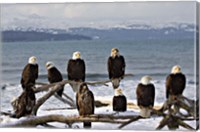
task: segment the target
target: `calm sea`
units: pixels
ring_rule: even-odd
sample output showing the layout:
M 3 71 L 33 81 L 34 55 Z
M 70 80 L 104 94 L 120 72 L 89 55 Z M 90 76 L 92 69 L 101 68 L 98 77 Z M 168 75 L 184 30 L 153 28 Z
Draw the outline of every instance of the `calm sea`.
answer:
M 29 57 L 34 55 L 38 58 L 39 70 L 39 77 L 38 82 L 47 82 L 47 72 L 45 68 L 45 64 L 47 61 L 51 61 L 55 63 L 56 67 L 60 70 L 63 75 L 64 79 L 67 79 L 66 72 L 67 62 L 72 56 L 73 52 L 80 51 L 82 57 L 85 61 L 86 65 L 86 81 L 95 81 L 108 80 L 107 69 L 107 60 L 110 54 L 111 48 L 115 47 L 119 49 L 122 56 L 124 56 L 126 63 L 126 74 L 132 75 L 124 79 L 120 85 L 128 99 L 135 100 L 135 89 L 140 80 L 141 77 L 145 75 L 149 75 L 153 77 L 153 82 L 156 87 L 156 102 L 161 103 L 165 98 L 165 82 L 166 76 L 170 73 L 172 66 L 179 64 L 182 68 L 182 72 L 187 76 L 187 87 L 184 93 L 187 96 L 194 97 L 196 89 L 195 84 L 195 44 L 193 39 L 178 39 L 176 40 L 132 40 L 122 41 L 108 40 L 74 41 L 30 42 L 21 42 L 3 43 L 2 70 L 2 80 L 1 85 L 7 85 L 6 89 L 2 90 L 2 104 L 6 107 L 11 107 L 6 105 L 11 99 L 11 97 L 20 95 L 21 89 L 19 84 L 22 70 L 27 63 Z M 91 88 L 95 95 L 96 96 L 113 96 L 113 91 L 111 87 L 100 86 L 98 87 Z M 66 85 L 65 92 L 72 93 L 68 85 Z

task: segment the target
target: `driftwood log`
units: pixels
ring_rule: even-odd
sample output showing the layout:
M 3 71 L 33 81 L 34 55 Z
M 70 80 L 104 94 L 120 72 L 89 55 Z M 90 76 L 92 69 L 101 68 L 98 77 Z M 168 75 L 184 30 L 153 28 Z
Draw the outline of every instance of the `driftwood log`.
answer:
M 36 93 L 44 91 L 47 91 L 47 93 L 43 96 L 38 99 L 37 100 L 35 104 L 31 109 L 32 109 L 31 112 L 29 112 L 29 114 L 36 115 L 39 108 L 43 103 L 53 95 L 58 99 L 63 102 L 67 104 L 72 108 L 76 108 L 76 105 L 73 99 L 68 96 L 68 95 L 64 93 L 63 96 L 63 97 L 61 97 L 56 94 L 55 93 L 60 90 L 62 85 L 64 85 L 68 83 L 78 83 L 76 82 L 67 80 L 63 80 L 63 81 L 55 83 L 50 84 L 40 83 L 38 84 L 43 86 L 41 86 L 36 88 L 33 88 L 33 94 Z M 20 104 L 24 104 L 24 102 L 26 99 L 27 98 L 21 99 L 21 94 L 13 103 L 16 105 L 12 105 L 14 110 L 21 111 L 22 111 L 19 117 L 27 115 L 28 113 L 24 112 L 24 107 L 17 107 L 22 105 Z M 99 84 L 106 85 L 104 84 L 110 82 L 108 81 L 103 81 L 101 82 L 91 82 L 93 83 L 86 82 L 90 85 L 101 85 Z M 95 103 L 98 105 L 100 105 L 100 103 L 98 102 Z M 66 98 L 63 98 L 64 96 Z M 20 100 L 18 99 L 19 97 L 20 99 Z M 106 104 L 101 104 L 104 105 Z
M 60 82 L 44 85 L 41 87 L 36 88 L 34 91 L 35 93 L 43 91 L 48 91 L 46 90 L 52 89 L 49 92 L 39 99 L 38 99 L 34 108 L 33 109 L 32 114 L 36 115 L 38 109 L 47 99 L 53 95 L 56 95 L 54 96 L 65 103 L 69 104 L 72 108 L 76 108 L 76 104 L 74 103 L 73 99 L 72 99 L 66 94 L 63 95 L 67 98 L 65 99 L 60 97 L 55 94 L 54 93 L 60 90 L 62 85 L 64 85 L 68 83 L 75 83 L 77 82 L 66 80 Z M 93 83 L 85 82 L 89 85 L 104 85 L 109 82 L 111 81 L 102 81 L 100 82 L 91 82 Z
M 64 85 L 69 83 L 73 84 L 77 83 L 77 82 L 68 80 L 63 80 L 63 81 L 50 84 L 38 82 L 35 84 L 41 85 L 43 86 L 36 88 L 38 89 L 33 90 L 35 91 L 35 93 L 43 91 L 48 91 L 49 88 L 58 84 L 60 85 Z M 102 85 L 109 86 L 106 84 L 112 81 L 109 80 L 105 80 L 107 81 L 103 81 L 89 82 L 85 82 L 86 84 L 94 86 L 97 85 Z M 83 83 L 81 82 L 79 82 L 79 83 Z
M 187 121 L 191 120 L 195 121 L 194 120 L 198 121 L 199 120 L 198 101 L 191 100 L 181 95 L 175 98 L 170 98 L 166 100 L 163 106 L 160 110 L 156 111 L 154 111 L 154 115 L 155 113 L 162 116 L 163 116 L 163 118 L 160 123 L 156 129 L 159 130 L 166 126 L 171 130 L 174 130 L 179 128 L 179 126 L 181 126 L 187 129 L 191 130 L 195 130 L 199 127 L 198 126 L 195 128 L 192 127 L 183 121 L 187 120 Z M 187 112 L 186 114 L 181 112 L 181 108 L 182 109 L 186 112 Z
M 55 85 L 54 87 L 52 87 L 50 91 L 42 97 L 38 99 L 35 106 L 33 107 L 32 112 L 31 114 L 36 115 L 37 113 L 37 111 L 42 104 L 53 95 L 54 95 L 55 92 L 59 91 L 62 87 L 62 85 L 60 84 Z
M 65 94 L 64 96 L 65 98 L 58 97 L 55 93 L 60 89 L 62 85 L 69 83 L 73 83 L 73 82 L 66 80 L 60 82 L 51 84 L 44 84 L 40 87 L 34 89 L 34 92 L 37 93 L 43 91 L 47 91 L 47 93 L 36 101 L 36 103 L 32 110 L 30 118 L 24 119 L 17 122 L 13 124 L 7 124 L 2 127 L 25 127 L 36 126 L 40 124 L 46 124 L 49 122 L 59 122 L 64 123 L 69 125 L 75 122 L 81 122 L 86 121 L 93 122 L 116 123 L 121 124 L 118 128 L 122 128 L 129 124 L 142 118 L 138 115 L 130 116 L 108 115 L 93 115 L 81 117 L 82 116 L 72 116 L 56 115 L 36 116 L 38 110 L 44 103 L 47 100 L 53 95 L 60 100 L 68 104 L 73 108 L 77 107 L 73 101 L 69 96 Z M 198 121 L 199 119 L 199 113 L 198 108 L 199 110 L 198 100 L 196 101 L 187 98 L 183 96 L 181 96 L 175 99 L 176 100 L 170 99 L 166 100 L 162 108 L 158 110 L 153 110 L 152 115 L 163 116 L 163 118 L 160 122 L 156 129 L 159 130 L 166 126 L 171 130 L 177 129 L 180 126 L 190 130 L 195 130 L 196 128 L 191 127 L 191 126 L 184 122 L 185 121 L 194 121 L 194 120 Z M 103 81 L 101 82 L 97 82 L 89 83 L 88 81 L 88 85 L 100 85 L 98 84 L 104 85 L 110 81 Z M 188 114 L 183 113 L 179 109 L 184 109 L 187 113 Z
M 22 119 L 18 121 L 13 123 L 9 123 L 5 125 L 2 126 L 5 127 L 34 127 L 38 125 L 45 124 L 51 122 L 58 122 L 67 124 L 71 125 L 72 123 L 79 122 L 86 122 L 84 121 L 91 122 L 97 122 L 112 123 L 123 124 L 130 120 L 139 118 L 137 117 L 139 116 L 118 116 L 102 114 L 98 115 L 80 116 L 71 116 L 57 115 L 53 114 L 55 115 L 36 116 L 32 116 L 26 119 Z

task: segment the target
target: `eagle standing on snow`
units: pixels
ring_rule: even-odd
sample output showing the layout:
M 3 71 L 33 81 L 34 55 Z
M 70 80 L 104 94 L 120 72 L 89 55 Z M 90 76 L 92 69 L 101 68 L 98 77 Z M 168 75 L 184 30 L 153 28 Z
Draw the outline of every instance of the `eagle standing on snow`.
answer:
M 21 87 L 22 85 L 23 90 L 29 87 L 31 86 L 29 85 L 35 86 L 35 82 L 38 77 L 38 69 L 37 58 L 34 56 L 33 56 L 29 58 L 28 63 L 25 67 L 22 72 L 21 83 Z
M 86 69 L 85 67 L 85 63 L 83 59 L 81 59 L 81 55 L 80 52 L 76 51 L 78 52 L 74 52 L 72 57 L 73 58 L 69 60 L 68 63 L 67 69 L 68 79 L 69 80 L 77 82 L 84 82 L 85 80 L 85 73 Z M 79 85 L 77 84 L 72 83 L 74 84 L 69 84 L 71 85 L 74 92 L 77 92 L 79 88 Z
M 173 67 L 171 71 L 171 74 L 168 75 L 166 79 L 166 98 L 173 97 L 175 97 L 179 95 L 183 95 L 182 94 L 185 88 L 186 82 L 186 78 L 184 74 L 182 73 L 181 72 L 181 67 L 177 65 Z
M 76 100 L 77 108 L 79 112 L 79 115 L 82 116 L 93 114 L 94 114 L 94 98 L 93 93 L 89 90 L 87 85 L 86 83 L 82 83 L 80 86 L 79 90 L 76 95 Z M 84 122 L 84 128 L 91 128 L 91 122 Z
M 114 89 L 118 88 L 120 83 L 121 79 L 123 79 L 125 72 L 125 66 L 126 66 L 124 57 L 123 56 L 119 54 L 119 50 L 117 48 L 113 48 L 111 51 L 111 55 L 108 59 L 108 67 L 109 79 L 111 79 L 113 86 Z
M 113 111 L 122 112 L 126 111 L 127 109 L 127 100 L 125 96 L 123 95 L 122 90 L 123 89 L 118 88 L 116 89 L 115 90 L 115 95 L 114 95 L 112 104 L 113 106 Z
M 155 93 L 155 88 L 153 84 L 149 81 L 153 79 L 149 76 L 145 76 L 141 78 L 141 83 L 139 83 L 136 89 L 137 101 L 137 103 L 140 109 L 140 116 L 147 118 L 150 117 L 151 113 L 151 111 L 154 105 Z
M 60 72 L 55 66 L 53 62 L 47 62 L 46 64 L 46 68 L 48 72 L 48 80 L 50 83 L 54 83 L 59 82 L 63 80 L 62 74 Z M 61 98 L 62 96 L 62 95 L 64 88 L 64 84 L 62 87 L 57 93 Z

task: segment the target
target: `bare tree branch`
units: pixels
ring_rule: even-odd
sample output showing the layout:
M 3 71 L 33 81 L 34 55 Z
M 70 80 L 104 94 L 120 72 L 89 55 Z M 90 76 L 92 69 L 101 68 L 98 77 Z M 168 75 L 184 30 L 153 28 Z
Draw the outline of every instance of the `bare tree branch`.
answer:
M 170 99 L 170 98 L 166 100 L 162 108 L 159 110 L 157 112 L 160 116 L 163 113 L 163 119 L 161 121 L 159 125 L 156 129 L 159 130 L 166 126 L 170 129 L 176 129 L 180 127 L 178 126 L 181 126 L 185 128 L 190 130 L 194 130 L 194 128 L 193 128 L 189 125 L 182 121 L 187 120 L 197 120 L 198 118 L 197 116 L 196 118 L 195 108 L 196 102 L 193 100 L 191 100 L 181 95 L 181 96 L 176 97 L 176 99 Z M 180 110 L 181 108 L 187 111 L 188 115 L 182 114 Z M 164 113 L 166 110 L 167 112 L 168 113 Z M 155 110 L 154 113 L 156 113 L 156 112 Z
M 91 82 L 85 82 L 86 84 L 94 86 L 97 85 L 103 85 L 108 86 L 106 83 L 112 82 L 109 80 L 105 80 L 107 81 L 103 81 Z
M 187 129 L 191 130 L 195 130 L 195 129 L 191 127 L 191 126 L 185 123 L 181 120 L 179 119 L 178 121 L 179 125 Z
M 63 80 L 63 81 L 49 84 L 43 84 L 42 86 L 38 87 L 35 89 L 34 90 L 35 94 L 36 93 L 43 91 L 48 91 L 49 89 L 50 88 L 58 84 L 59 85 L 64 85 L 68 83 L 73 83 L 73 81 L 67 80 Z M 35 83 L 38 84 L 42 84 L 40 83 Z
M 72 102 L 74 103 L 74 101 L 71 97 L 64 93 L 62 95 L 68 99 Z
M 49 84 L 38 82 L 35 84 L 41 85 L 43 86 L 38 87 L 35 89 L 34 90 L 35 94 L 36 93 L 43 91 L 48 91 L 49 88 L 54 86 L 58 84 L 60 85 L 64 85 L 68 83 L 74 84 L 78 83 L 82 83 L 83 82 L 78 82 L 67 80 L 62 80 L 64 81 Z M 109 86 L 105 83 L 109 83 L 111 81 L 109 80 L 105 80 L 107 81 L 103 81 L 91 82 L 84 82 L 89 85 L 94 85 L 92 86 L 97 85 L 102 85 Z
M 74 101 L 69 100 L 69 101 L 63 98 L 56 94 L 54 94 L 55 97 L 61 101 L 71 106 L 71 108 L 76 108 L 76 103 L 75 105 Z
M 42 104 L 49 98 L 53 95 L 55 95 L 53 94 L 62 88 L 62 84 L 60 84 L 62 83 L 58 84 L 51 88 L 51 90 L 46 94 L 42 97 L 38 99 L 35 106 L 33 107 L 32 114 L 35 115 L 37 114 L 37 111 Z
M 132 116 L 132 119 L 131 119 L 127 122 L 124 123 L 118 127 L 120 129 L 135 121 L 136 121 L 142 118 L 141 116 L 136 116 L 133 118 Z
M 110 115 L 102 115 L 98 116 L 98 115 L 82 116 L 73 116 L 55 115 L 46 115 L 44 116 L 35 116 L 25 119 L 20 120 L 15 123 L 14 123 L 3 125 L 3 127 L 33 127 L 42 124 L 50 122 L 58 122 L 62 123 L 71 124 L 75 122 L 98 122 L 113 123 L 117 123 L 117 124 L 121 123 L 125 123 L 127 121 L 119 120 L 113 120 L 112 117 L 116 119 L 118 118 Z M 119 117 L 119 119 L 122 118 L 124 117 Z

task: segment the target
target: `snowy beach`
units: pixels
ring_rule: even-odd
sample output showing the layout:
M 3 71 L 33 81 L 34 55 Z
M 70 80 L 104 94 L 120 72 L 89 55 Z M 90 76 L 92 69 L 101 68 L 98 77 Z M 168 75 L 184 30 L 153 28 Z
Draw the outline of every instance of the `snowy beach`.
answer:
M 127 81 L 122 81 L 121 87 L 123 85 L 124 93 L 127 97 L 128 101 L 128 108 L 126 112 L 121 112 L 117 113 L 112 110 L 112 95 L 113 90 L 110 82 L 108 87 L 106 86 L 89 86 L 90 90 L 93 90 L 95 98 L 96 101 L 100 101 L 104 103 L 109 104 L 108 106 L 98 107 L 95 108 L 95 114 L 100 114 L 122 116 L 135 116 L 139 115 L 139 111 L 135 97 L 131 99 L 129 98 L 133 95 L 135 95 L 135 88 L 131 89 L 124 89 L 130 87 L 130 85 L 136 85 L 137 82 L 131 81 L 130 80 L 129 85 L 127 85 Z M 62 115 L 71 117 L 80 115 L 78 114 L 78 109 L 71 109 L 70 106 L 64 103 L 52 96 L 52 97 L 45 102 L 39 109 L 37 115 L 38 116 L 58 115 Z M 152 117 L 145 119 L 140 119 L 122 128 L 122 129 L 133 130 L 155 130 L 158 125 L 163 118 L 162 116 L 152 116 Z M 117 124 L 98 122 L 94 122 L 96 123 L 92 123 L 92 128 L 90 129 L 106 129 L 104 130 L 113 129 L 119 129 L 118 127 L 122 124 Z M 19 121 L 27 118 L 29 117 L 22 117 L 19 119 L 10 118 L 4 115 L 1 115 L 1 126 L 3 127 L 8 124 L 11 123 L 19 122 Z M 64 123 L 61 123 L 53 122 L 49 124 L 57 128 L 69 128 L 69 126 Z M 159 108 L 163 105 L 164 99 L 165 101 L 164 94 L 162 99 L 160 99 L 160 102 L 157 101 L 159 96 L 157 94 L 156 98 L 155 107 L 153 107 L 157 109 Z M 65 93 L 71 96 L 71 98 L 75 98 L 72 90 L 68 83 L 65 87 Z M 7 112 L 9 111 L 13 111 L 11 106 L 9 102 L 5 108 L 5 103 L 2 108 L 1 106 L 1 111 Z M 3 98 L 5 95 L 5 93 L 8 93 L 12 91 L 17 87 L 13 86 L 12 86 L 1 91 L 3 96 L 4 94 Z M 83 128 L 83 123 L 73 123 L 71 128 L 78 129 Z M 196 121 L 186 121 L 188 124 L 195 128 L 196 126 Z M 44 95 L 47 92 L 43 92 L 35 94 L 37 99 Z M 157 81 L 155 82 L 154 82 L 157 89 L 158 90 L 159 85 L 162 86 L 164 82 L 160 83 L 161 82 Z M 106 90 L 108 94 L 110 91 L 110 95 L 100 96 L 105 90 Z M 187 90 L 184 92 L 186 97 L 188 96 L 190 90 L 185 89 Z M 35 128 L 43 128 L 45 127 L 40 125 Z M 187 129 L 180 127 L 179 130 L 187 130 Z M 161 130 L 169 130 L 167 129 L 169 128 L 165 127 Z M 16 88 L 20 91 L 20 85 Z M 19 91 L 18 94 L 16 92 L 16 96 L 19 96 L 20 92 Z M 9 100 L 14 96 L 9 96 L 11 97 L 7 99 Z M 131 92 L 134 94 L 127 94 Z

